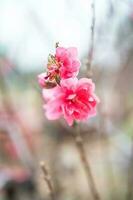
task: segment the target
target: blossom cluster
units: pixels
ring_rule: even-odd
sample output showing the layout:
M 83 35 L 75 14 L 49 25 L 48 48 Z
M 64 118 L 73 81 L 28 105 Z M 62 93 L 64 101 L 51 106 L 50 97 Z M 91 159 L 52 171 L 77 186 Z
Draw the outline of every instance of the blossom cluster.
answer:
M 56 50 L 55 55 L 49 55 L 48 60 L 47 67 L 47 71 L 38 75 L 38 81 L 42 89 L 42 94 L 45 102 L 43 107 L 45 111 L 46 117 L 50 120 L 54 120 L 58 119 L 63 116 L 67 122 L 69 126 L 72 126 L 75 121 L 79 122 L 80 121 L 86 120 L 92 116 L 96 115 L 96 107 L 99 101 L 98 97 L 94 94 L 95 89 L 95 85 L 91 79 L 86 78 L 82 78 L 78 80 L 77 77 L 79 70 L 81 64 L 78 58 L 77 48 L 73 47 L 67 48 L 61 47 L 57 47 Z

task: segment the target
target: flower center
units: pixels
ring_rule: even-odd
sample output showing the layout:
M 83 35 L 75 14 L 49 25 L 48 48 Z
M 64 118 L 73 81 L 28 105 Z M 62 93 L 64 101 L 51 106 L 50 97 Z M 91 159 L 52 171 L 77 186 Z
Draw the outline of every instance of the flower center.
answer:
M 61 62 L 57 61 L 56 57 L 50 54 L 48 58 L 48 62 L 47 66 L 49 78 L 51 80 L 55 79 L 59 79 L 59 71 L 60 73 L 59 69 L 61 66 Z
M 68 95 L 67 99 L 73 102 L 77 101 L 76 100 L 76 94 L 71 94 L 69 95 Z

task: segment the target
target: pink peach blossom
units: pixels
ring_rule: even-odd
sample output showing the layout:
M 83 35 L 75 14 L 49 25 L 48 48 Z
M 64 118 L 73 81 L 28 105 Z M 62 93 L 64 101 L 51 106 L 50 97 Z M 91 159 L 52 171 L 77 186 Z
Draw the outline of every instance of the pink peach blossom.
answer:
M 57 46 L 56 51 L 55 57 L 57 64 L 58 62 L 59 70 L 60 78 L 63 79 L 74 77 L 76 77 L 78 74 L 80 66 L 80 62 L 78 58 L 76 57 L 78 57 L 78 53 L 77 48 L 73 47 L 68 48 L 58 47 Z
M 39 84 L 42 88 L 47 87 L 47 83 L 50 82 L 57 82 L 58 85 L 61 79 L 65 79 L 75 77 L 77 76 L 79 71 L 80 63 L 79 59 L 77 58 L 78 54 L 77 50 L 75 47 L 65 48 L 61 47 L 57 47 L 56 50 L 55 56 L 54 56 L 50 54 L 48 58 L 47 69 L 46 73 L 42 73 L 39 75 L 38 76 L 38 80 Z
M 71 78 L 67 79 L 62 79 L 59 85 L 51 89 L 43 89 L 43 95 L 45 102 L 45 103 L 44 107 L 46 116 L 49 120 L 53 120 L 58 119 L 63 116 L 69 125 L 71 126 L 75 120 L 77 121 L 81 121 L 86 120 L 96 114 L 96 108 L 97 104 L 99 101 L 98 97 L 94 94 L 95 86 L 91 79 L 83 78 L 82 77 L 79 81 L 77 78 Z

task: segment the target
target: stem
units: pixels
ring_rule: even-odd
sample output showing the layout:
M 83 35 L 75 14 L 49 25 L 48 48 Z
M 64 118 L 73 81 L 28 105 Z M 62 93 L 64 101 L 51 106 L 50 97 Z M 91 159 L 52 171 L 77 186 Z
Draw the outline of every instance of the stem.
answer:
M 41 162 L 40 164 L 42 171 L 44 175 L 44 179 L 48 187 L 50 193 L 51 199 L 51 200 L 55 200 L 55 198 L 53 186 L 49 173 L 44 163 L 45 162 Z
M 87 68 L 89 78 L 91 75 L 92 77 L 92 70 L 91 72 L 92 68 L 93 55 L 94 51 L 94 39 L 95 25 L 95 0 L 92 0 L 91 9 L 92 7 L 92 17 L 91 32 L 91 37 L 90 42 L 91 42 L 90 46 L 89 55 L 89 62 Z
M 79 154 L 81 161 L 87 177 L 88 184 L 92 193 L 93 199 L 96 200 L 100 200 L 100 197 L 96 188 L 93 176 L 91 170 L 90 165 L 86 157 L 84 146 L 82 138 L 80 132 L 79 126 L 77 124 L 76 126 L 76 130 L 74 135 L 75 141 Z

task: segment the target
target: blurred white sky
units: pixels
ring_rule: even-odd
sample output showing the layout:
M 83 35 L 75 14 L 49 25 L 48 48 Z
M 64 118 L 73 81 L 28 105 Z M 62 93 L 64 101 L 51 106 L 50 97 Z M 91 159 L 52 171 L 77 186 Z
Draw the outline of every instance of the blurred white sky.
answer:
M 59 41 L 61 46 L 76 46 L 79 50 L 80 57 L 87 54 L 89 45 L 90 31 L 91 17 L 91 13 L 90 0 L 0 0 L 0 45 L 7 47 L 8 54 L 10 58 L 18 64 L 24 70 L 28 70 L 39 68 L 44 65 L 47 59 L 48 54 L 52 51 L 54 51 L 55 42 Z M 107 8 L 109 1 L 117 5 L 117 0 L 95 0 L 96 4 L 96 25 L 98 26 L 102 23 L 106 23 Z M 123 15 L 126 11 L 125 3 L 118 11 L 118 16 Z M 112 33 L 115 26 L 115 23 L 111 28 Z M 97 49 L 100 53 L 101 47 Z M 100 58 L 104 57 L 105 54 L 100 56 Z M 104 49 L 107 45 L 103 45 Z M 117 24 L 117 17 L 116 22 Z

